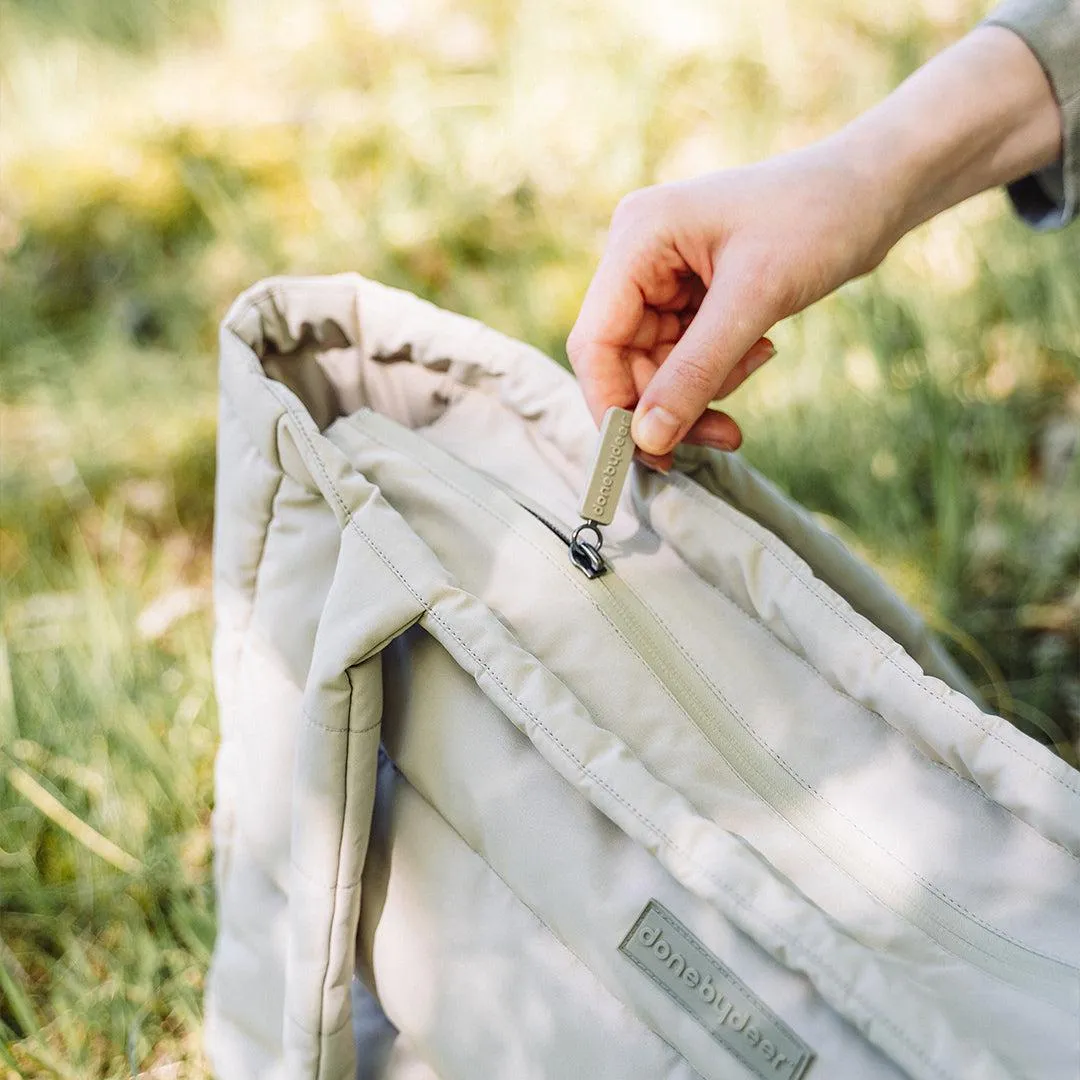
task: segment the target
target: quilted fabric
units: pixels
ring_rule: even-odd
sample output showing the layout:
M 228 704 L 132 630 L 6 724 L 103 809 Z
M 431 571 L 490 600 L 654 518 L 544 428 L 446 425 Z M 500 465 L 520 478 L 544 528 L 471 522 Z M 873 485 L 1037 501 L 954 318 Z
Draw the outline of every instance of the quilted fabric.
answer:
M 215 817 L 220 928 L 207 999 L 207 1043 L 220 1080 L 382 1077 L 419 1079 L 828 1077 L 1069 1078 L 1080 1060 L 1080 776 L 1046 750 L 976 705 L 960 675 L 914 615 L 868 569 L 739 458 L 691 450 L 669 478 L 636 470 L 603 545 L 608 572 L 591 582 L 570 563 L 561 533 L 573 523 L 596 433 L 570 376 L 531 348 L 397 291 L 348 275 L 322 279 L 270 279 L 241 296 L 223 324 L 215 567 L 215 669 L 222 719 Z M 812 1063 L 785 1061 L 758 1031 L 725 1043 L 619 948 L 650 900 L 661 907 L 815 1053 Z

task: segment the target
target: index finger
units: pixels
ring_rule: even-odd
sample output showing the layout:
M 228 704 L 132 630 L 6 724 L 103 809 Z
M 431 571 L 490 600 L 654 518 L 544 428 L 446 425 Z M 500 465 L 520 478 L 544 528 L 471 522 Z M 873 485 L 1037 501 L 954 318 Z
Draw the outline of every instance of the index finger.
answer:
M 609 406 L 632 408 L 637 400 L 637 392 L 626 354 L 632 343 L 645 311 L 644 297 L 621 260 L 617 261 L 609 250 L 605 252 L 588 288 L 577 319 L 567 341 L 568 358 L 577 376 L 588 407 L 598 425 Z

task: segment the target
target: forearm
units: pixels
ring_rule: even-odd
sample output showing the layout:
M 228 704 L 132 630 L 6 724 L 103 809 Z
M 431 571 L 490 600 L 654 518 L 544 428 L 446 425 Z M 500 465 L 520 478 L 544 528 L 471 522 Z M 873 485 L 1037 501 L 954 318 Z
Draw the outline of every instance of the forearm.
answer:
M 1039 62 L 1020 38 L 1001 27 L 981 26 L 919 70 L 886 99 L 833 137 L 836 146 L 883 209 L 882 244 L 887 249 L 909 230 L 943 210 L 983 190 L 1004 184 L 1053 163 L 1061 154 L 1061 123 L 1057 103 Z
M 779 321 L 802 310 L 852 278 L 870 271 L 907 230 L 978 191 L 1024 177 L 1057 161 L 1062 153 L 1063 118 L 1072 117 L 1077 99 L 1071 91 L 1075 46 L 1073 12 L 1080 0 L 1014 0 L 1020 4 L 1055 4 L 1061 7 L 1050 49 L 1053 89 L 1032 49 L 1012 30 L 985 24 L 920 70 L 878 106 L 828 139 L 766 161 L 636 193 L 617 208 L 604 254 L 568 343 L 568 353 L 597 421 L 611 404 L 634 408 L 633 441 L 661 468 L 676 445 L 686 439 L 725 449 L 736 448 L 741 437 L 735 421 L 707 406 L 730 392 L 773 353 L 764 335 Z M 1063 223 L 1076 213 L 1076 131 L 1068 125 L 1062 162 L 1067 188 L 1056 217 Z

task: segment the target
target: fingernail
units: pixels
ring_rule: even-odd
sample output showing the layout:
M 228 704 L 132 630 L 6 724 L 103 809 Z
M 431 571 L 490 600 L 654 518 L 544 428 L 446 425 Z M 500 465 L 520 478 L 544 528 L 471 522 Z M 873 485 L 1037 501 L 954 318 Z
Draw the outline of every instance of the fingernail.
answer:
M 767 341 L 767 347 L 762 350 L 759 354 L 752 359 L 748 365 L 748 374 L 753 373 L 776 355 L 777 351 L 775 346 L 769 341 Z
M 641 416 L 635 416 L 632 426 L 631 436 L 634 442 L 639 448 L 647 453 L 659 456 L 669 451 L 676 440 L 681 426 L 676 418 L 662 406 L 653 406 Z
M 664 457 L 657 457 L 639 450 L 635 456 L 637 460 L 647 468 L 665 475 L 671 472 Z

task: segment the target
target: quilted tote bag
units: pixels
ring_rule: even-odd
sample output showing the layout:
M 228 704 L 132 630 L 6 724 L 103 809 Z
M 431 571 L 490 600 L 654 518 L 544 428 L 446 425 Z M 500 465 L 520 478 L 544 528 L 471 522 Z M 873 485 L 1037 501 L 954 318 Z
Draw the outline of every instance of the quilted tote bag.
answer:
M 207 1043 L 219 1080 L 350 1080 L 354 1075 L 432 1080 L 834 1080 L 1071 1080 L 1080 1056 L 1080 776 L 1043 747 L 980 708 L 920 622 L 869 569 L 736 456 L 688 449 L 668 477 L 634 468 L 607 527 L 576 532 L 598 436 L 570 376 L 531 348 L 401 292 L 349 276 L 264 281 L 239 299 L 223 323 L 215 562 L 215 672 L 222 722 L 214 821 L 220 926 L 207 993 Z

